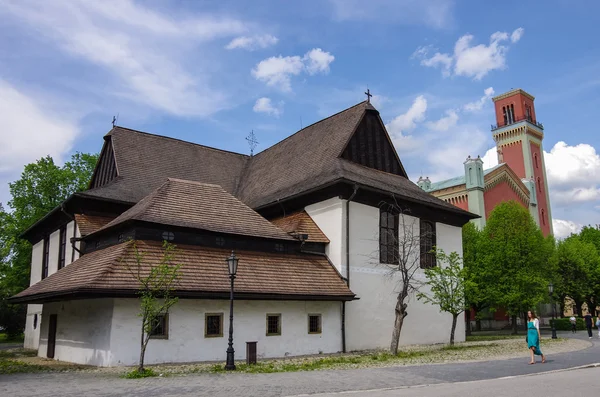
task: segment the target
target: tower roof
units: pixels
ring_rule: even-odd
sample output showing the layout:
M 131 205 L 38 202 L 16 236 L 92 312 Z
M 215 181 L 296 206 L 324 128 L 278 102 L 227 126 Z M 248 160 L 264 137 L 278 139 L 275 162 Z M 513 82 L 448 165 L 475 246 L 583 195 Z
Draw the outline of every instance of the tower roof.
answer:
M 512 96 L 516 94 L 520 94 L 531 99 L 532 101 L 535 100 L 535 97 L 527 92 L 520 88 L 516 88 L 518 89 L 513 89 L 509 91 L 494 97 L 491 99 L 495 102 L 502 99 Z

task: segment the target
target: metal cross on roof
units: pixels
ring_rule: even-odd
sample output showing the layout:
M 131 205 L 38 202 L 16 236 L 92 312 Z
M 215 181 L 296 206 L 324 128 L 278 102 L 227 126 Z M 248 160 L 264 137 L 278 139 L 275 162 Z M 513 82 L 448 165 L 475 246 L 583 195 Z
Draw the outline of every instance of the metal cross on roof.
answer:
M 252 130 L 246 139 L 250 147 L 250 155 L 253 156 L 254 149 L 255 149 L 259 142 L 257 141 L 254 133 L 253 130 Z
M 367 89 L 367 92 L 366 90 L 365 95 L 367 95 L 367 102 L 370 103 L 371 98 L 373 95 L 371 94 L 369 89 Z

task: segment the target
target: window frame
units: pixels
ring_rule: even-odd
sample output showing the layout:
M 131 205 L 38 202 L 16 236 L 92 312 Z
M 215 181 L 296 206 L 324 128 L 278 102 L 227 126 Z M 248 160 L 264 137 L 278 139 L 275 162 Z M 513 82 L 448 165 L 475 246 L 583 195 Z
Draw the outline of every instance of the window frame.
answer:
M 399 214 L 395 213 L 395 211 L 390 211 L 380 208 L 379 215 L 379 263 L 386 264 L 398 264 L 398 254 L 399 246 L 398 248 L 399 225 Z M 394 227 L 389 227 L 390 215 L 394 223 Z M 386 225 L 383 225 L 382 219 L 383 221 L 384 213 L 386 217 Z M 387 240 L 390 234 L 393 240 L 391 244 Z M 387 237 L 384 244 L 383 234 Z M 390 247 L 392 252 L 390 254 Z
M 318 313 L 309 313 L 307 317 L 308 323 L 308 334 L 322 334 L 322 314 Z M 318 331 L 311 331 L 311 317 L 317 317 L 318 319 Z
M 421 269 L 427 269 L 435 267 L 437 265 L 436 260 L 435 253 L 430 252 L 436 247 L 437 242 L 436 239 L 436 226 L 435 222 L 427 220 L 421 219 L 419 221 L 419 229 L 420 251 L 419 265 Z M 431 247 L 428 247 L 427 241 L 423 241 L 427 237 L 426 234 L 430 231 L 424 231 L 424 225 L 431 225 L 431 239 L 430 243 Z
M 205 313 L 205 321 L 204 334 L 205 338 L 212 338 L 223 337 L 223 319 L 224 315 L 221 311 L 221 313 Z M 218 316 L 220 321 L 219 322 L 219 329 L 220 333 L 218 334 L 208 334 L 208 317 Z
M 281 320 L 282 316 L 281 313 L 267 313 L 266 316 L 266 336 L 277 336 L 281 335 L 281 328 L 282 328 L 281 324 Z M 277 332 L 269 332 L 269 319 L 270 317 L 274 317 L 278 319 L 277 322 Z
M 50 241 L 50 237 L 51 236 L 47 235 L 43 237 L 43 243 L 42 264 L 42 271 L 41 278 L 42 280 L 48 277 L 49 275 L 49 261 Z
M 59 239 L 58 260 L 57 269 L 59 270 L 65 267 L 66 263 L 66 225 L 64 225 L 60 227 L 59 232 Z
M 157 318 L 161 318 L 162 316 L 163 326 L 163 333 L 161 334 L 152 334 L 152 332 L 149 336 L 150 339 L 169 339 L 169 313 L 165 313 L 165 314 L 158 315 Z

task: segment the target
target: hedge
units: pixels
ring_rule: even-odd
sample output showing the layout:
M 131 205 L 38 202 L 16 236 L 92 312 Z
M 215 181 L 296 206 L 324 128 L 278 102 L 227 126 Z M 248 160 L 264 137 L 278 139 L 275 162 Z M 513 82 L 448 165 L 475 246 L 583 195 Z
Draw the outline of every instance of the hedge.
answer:
M 552 327 L 552 323 L 555 322 L 556 331 L 557 330 L 571 331 L 572 327 L 569 318 L 559 318 L 554 320 L 550 320 L 550 324 Z M 579 330 L 586 330 L 585 326 L 584 319 L 580 317 L 576 318 L 576 329 Z M 594 326 L 595 328 L 595 323 Z

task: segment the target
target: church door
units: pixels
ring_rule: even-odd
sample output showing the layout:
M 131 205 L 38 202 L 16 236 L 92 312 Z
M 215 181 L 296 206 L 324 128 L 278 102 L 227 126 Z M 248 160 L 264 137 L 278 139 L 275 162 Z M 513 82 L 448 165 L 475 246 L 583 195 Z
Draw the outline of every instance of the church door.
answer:
M 47 347 L 47 358 L 54 358 L 55 352 L 56 335 L 57 329 L 57 314 L 52 314 L 49 318 L 48 342 Z

